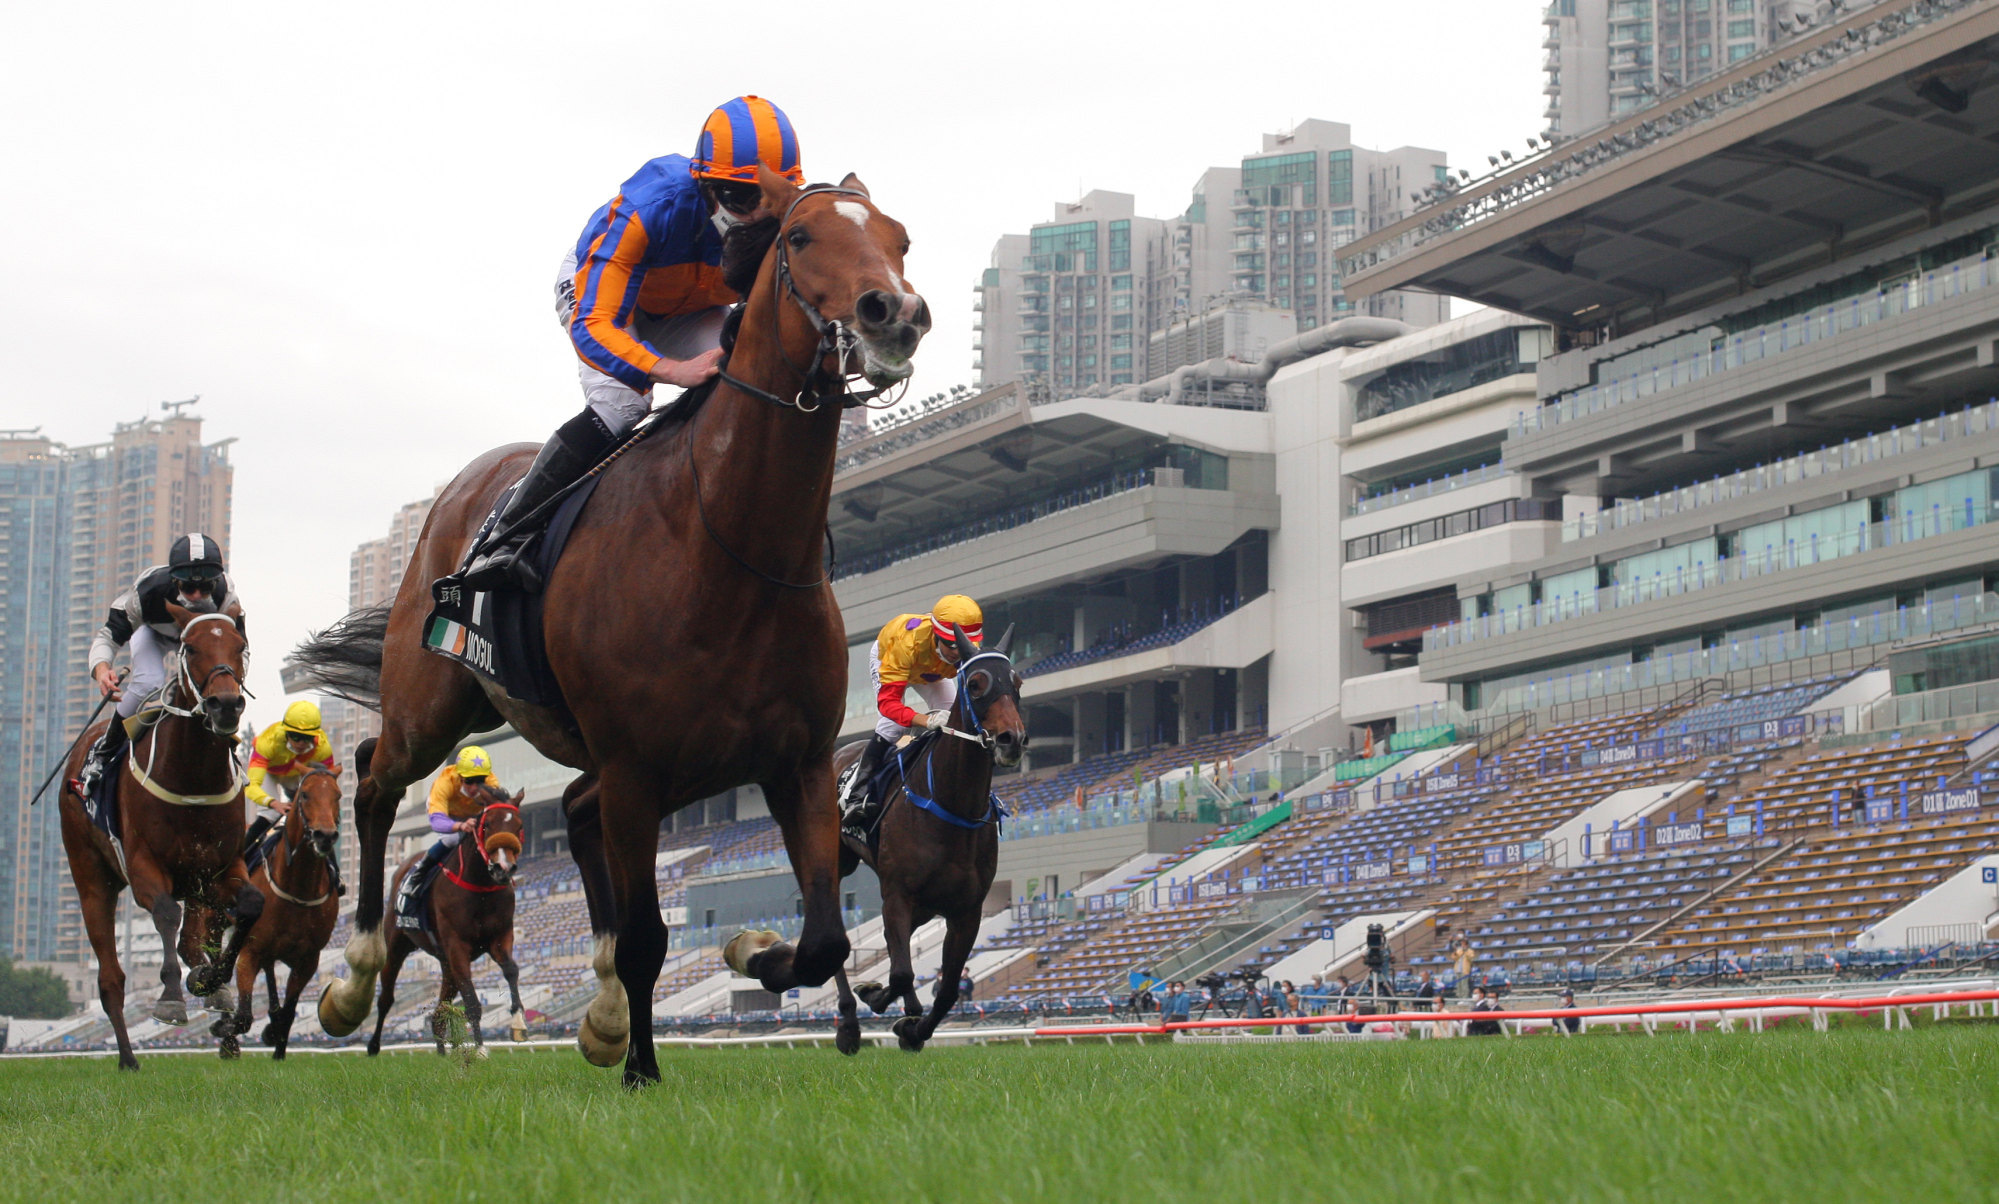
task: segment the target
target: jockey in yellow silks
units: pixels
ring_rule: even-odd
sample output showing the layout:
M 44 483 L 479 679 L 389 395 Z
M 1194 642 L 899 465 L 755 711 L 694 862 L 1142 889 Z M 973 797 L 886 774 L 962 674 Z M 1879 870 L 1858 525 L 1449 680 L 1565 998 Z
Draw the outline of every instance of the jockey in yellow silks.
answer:
M 264 729 L 253 742 L 245 788 L 246 799 L 256 808 L 256 817 L 246 833 L 245 851 L 252 854 L 267 831 L 288 814 L 291 799 L 306 773 L 315 767 L 339 774 L 329 740 L 322 729 L 322 715 L 316 704 L 306 699 L 290 704 L 281 720 Z
M 398 897 L 397 912 L 404 914 L 417 889 L 448 851 L 459 844 L 464 834 L 473 830 L 483 805 L 465 791 L 466 783 L 482 784 L 498 790 L 499 783 L 493 772 L 490 757 L 482 747 L 466 746 L 460 752 L 454 763 L 439 773 L 432 786 L 427 805 L 429 826 L 438 836 L 421 861 L 405 876 Z
M 982 640 L 983 616 L 978 603 L 966 595 L 951 594 L 940 598 L 928 614 L 900 614 L 882 628 L 870 653 L 870 672 L 878 710 L 875 732 L 855 766 L 841 801 L 845 826 L 863 829 L 872 817 L 864 815 L 868 782 L 889 750 L 913 729 L 945 726 L 956 695 L 956 677 L 959 658 L 957 635 L 977 646 Z M 927 709 L 921 714 L 908 705 L 903 696 L 913 689 Z

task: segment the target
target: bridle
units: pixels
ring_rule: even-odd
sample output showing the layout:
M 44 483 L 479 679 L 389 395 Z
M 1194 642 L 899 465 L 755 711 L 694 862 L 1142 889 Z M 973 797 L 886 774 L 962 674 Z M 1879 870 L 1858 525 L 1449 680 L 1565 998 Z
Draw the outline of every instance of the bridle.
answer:
M 807 414 L 815 413 L 830 401 L 838 400 L 842 408 L 886 408 L 900 402 L 901 394 L 877 406 L 867 406 L 893 388 L 906 390 L 907 379 L 892 385 L 855 393 L 850 386 L 857 374 L 845 370 L 861 343 L 860 337 L 840 320 L 827 318 L 799 290 L 790 267 L 788 234 L 796 210 L 806 199 L 824 195 L 845 195 L 872 202 L 868 194 L 857 189 L 822 184 L 807 186 L 794 197 L 781 219 L 773 246 L 775 283 L 779 291 L 801 310 L 819 337 L 807 369 L 791 363 L 782 351 L 780 308 L 772 307 L 772 335 L 782 360 L 802 381 L 800 395 L 790 399 L 749 384 L 721 369 L 718 378 L 740 391 L 773 404 Z M 836 367 L 830 374 L 823 367 L 828 356 L 833 356 Z
M 279 886 L 277 870 L 267 858 L 265 865 L 266 873 L 272 891 L 280 898 L 296 906 L 308 908 L 322 905 L 331 895 L 330 879 L 328 889 L 315 899 L 305 899 L 292 895 Z M 291 799 L 291 812 L 298 814 L 300 825 L 310 831 L 309 825 L 304 816 L 299 797 L 303 792 L 305 783 L 317 775 L 337 779 L 339 775 L 321 765 L 312 765 L 301 777 Z M 291 841 L 289 813 L 285 823 L 280 829 L 279 844 L 285 855 L 286 867 L 290 866 L 298 855 L 298 851 Z M 324 859 L 317 851 L 308 835 L 307 846 Z M 337 805 L 335 811 L 337 825 L 338 810 Z
M 989 792 L 987 811 L 980 819 L 968 820 L 953 813 L 937 802 L 934 781 L 935 746 L 923 759 L 928 796 L 918 793 L 911 783 L 900 750 L 896 753 L 898 770 L 902 779 L 901 794 L 915 807 L 952 826 L 965 829 L 975 829 L 988 825 L 999 827 L 1008 813 L 997 797 Z M 1004 663 L 1011 695 L 1011 662 L 1008 654 L 994 650 L 977 653 L 961 662 L 957 673 L 954 707 L 969 726 L 969 731 L 949 726 L 931 730 L 979 745 L 990 759 L 996 745 L 996 735 L 984 727 L 966 689 L 971 666 L 984 659 L 996 659 Z
M 214 735 L 219 735 L 199 708 L 207 686 L 219 675 L 225 674 L 237 681 L 239 689 L 246 697 L 254 697 L 243 683 L 241 674 L 229 664 L 217 664 L 197 683 L 188 664 L 186 637 L 199 623 L 210 621 L 235 622 L 226 613 L 214 612 L 196 616 L 181 628 L 181 641 L 174 678 L 154 696 L 154 709 L 176 717 L 197 720 Z M 160 801 L 179 806 L 216 806 L 234 802 L 241 792 L 245 779 L 243 768 L 232 754 L 229 759 L 232 775 L 230 784 L 222 791 L 210 794 L 185 794 L 167 790 L 152 775 L 159 740 L 155 737 L 147 740 L 146 766 L 142 769 L 138 764 L 136 749 L 127 761 L 127 770 L 142 787 Z M 184 687 L 191 701 L 187 707 L 175 706 L 172 700 Z
M 476 846 L 483 865 L 490 869 L 491 859 L 485 847 L 487 817 L 494 810 L 510 810 L 519 815 L 519 806 L 511 801 L 501 800 L 483 804 L 470 842 Z M 473 884 L 464 877 L 467 868 L 465 854 L 466 841 L 460 841 L 458 848 L 459 873 L 454 873 L 448 868 L 443 868 L 444 875 L 462 889 L 476 893 L 491 893 L 511 888 L 511 882 L 501 883 Z
M 947 735 L 978 744 L 991 756 L 996 746 L 996 736 L 984 727 L 966 689 L 970 667 L 983 659 L 997 659 L 1003 662 L 1008 681 L 1011 681 L 1011 660 L 1007 654 L 999 651 L 982 651 L 966 659 L 960 666 L 956 674 L 954 707 L 958 710 L 969 730 L 946 726 L 938 730 Z

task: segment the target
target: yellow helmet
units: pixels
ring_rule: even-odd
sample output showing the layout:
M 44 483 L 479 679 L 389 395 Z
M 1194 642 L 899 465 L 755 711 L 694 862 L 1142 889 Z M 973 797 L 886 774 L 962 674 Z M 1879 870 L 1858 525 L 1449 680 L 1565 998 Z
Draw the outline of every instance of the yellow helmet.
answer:
M 321 731 L 322 721 L 321 713 L 316 704 L 308 700 L 302 700 L 293 703 L 286 709 L 282 723 L 288 734 L 311 735 L 317 736 Z
M 947 642 L 951 642 L 955 634 L 963 634 L 972 644 L 979 644 L 982 637 L 983 616 L 979 605 L 969 596 L 953 594 L 940 598 L 929 616 L 936 633 Z
M 476 746 L 466 746 L 459 754 L 456 761 L 456 769 L 461 779 L 474 778 L 484 778 L 491 775 L 492 769 L 490 758 L 483 748 Z

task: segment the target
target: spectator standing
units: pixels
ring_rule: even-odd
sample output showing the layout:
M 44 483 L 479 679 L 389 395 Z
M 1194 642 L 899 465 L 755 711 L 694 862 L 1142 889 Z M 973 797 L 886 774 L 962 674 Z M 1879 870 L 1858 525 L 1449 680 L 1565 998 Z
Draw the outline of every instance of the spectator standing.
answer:
M 968 971 L 962 973 L 959 982 L 959 995 L 962 1002 L 970 1003 L 974 996 L 974 983 Z
M 1344 975 L 1338 979 L 1343 1003 L 1342 1011 L 1354 1014 L 1363 1008 L 1361 981 L 1349 981 Z M 1359 1033 L 1363 1031 L 1362 1024 L 1349 1022 L 1345 1029 L 1350 1033 Z
M 1474 964 L 1474 956 L 1470 943 L 1466 937 L 1459 935 L 1454 940 L 1451 947 L 1451 957 L 1456 979 L 1462 994 L 1469 994 L 1472 986 L 1471 977 Z
M 1161 1002 L 1161 1023 L 1187 1022 L 1191 1017 L 1192 997 L 1188 994 L 1182 981 L 1173 979 L 1168 985 L 1166 993 Z
M 1416 994 L 1421 1009 L 1427 1011 L 1435 1009 L 1437 999 L 1441 991 L 1441 985 L 1434 979 L 1428 970 L 1421 972 Z
M 1287 979 L 1283 985 L 1286 997 L 1286 1004 L 1293 1016 L 1302 1017 L 1307 1014 L 1305 1002 L 1295 983 Z M 1296 1030 L 1299 1035 L 1309 1035 L 1311 1029 L 1305 1025 L 1297 1025 Z
M 1473 987 L 1471 1011 L 1476 1013 L 1495 1012 L 1501 1010 L 1496 1000 L 1489 996 L 1484 987 Z M 1475 1020 L 1467 1023 L 1467 1035 L 1502 1035 L 1501 1024 L 1496 1020 Z
M 1580 1029 L 1580 1016 L 1561 1017 L 1556 1022 L 1557 1030 L 1565 1035 L 1576 1034 Z M 1564 1009 L 1575 1009 L 1576 1003 L 1573 990 L 1565 987 L 1560 993 L 1560 1007 Z
M 1328 1009 L 1328 1001 L 1330 997 L 1330 989 L 1327 985 L 1322 974 L 1314 974 L 1302 994 L 1304 1005 L 1311 1014 L 1324 1014 Z

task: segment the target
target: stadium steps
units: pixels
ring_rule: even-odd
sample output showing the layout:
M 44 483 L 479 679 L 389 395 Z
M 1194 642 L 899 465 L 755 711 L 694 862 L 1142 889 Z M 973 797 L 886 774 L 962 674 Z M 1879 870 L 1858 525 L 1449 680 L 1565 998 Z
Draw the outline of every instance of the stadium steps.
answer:
M 1789 841 L 1777 841 L 1770 850 L 1721 883 L 1714 886 L 1696 898 L 1682 905 L 1666 917 L 1652 924 L 1593 961 L 1593 966 L 1602 966 L 1621 954 L 1650 940 L 1659 933 L 1665 931 L 1700 908 L 1731 892 L 1749 878 L 1773 863 L 1794 855 L 1805 843 L 1805 838 L 1801 836 Z

